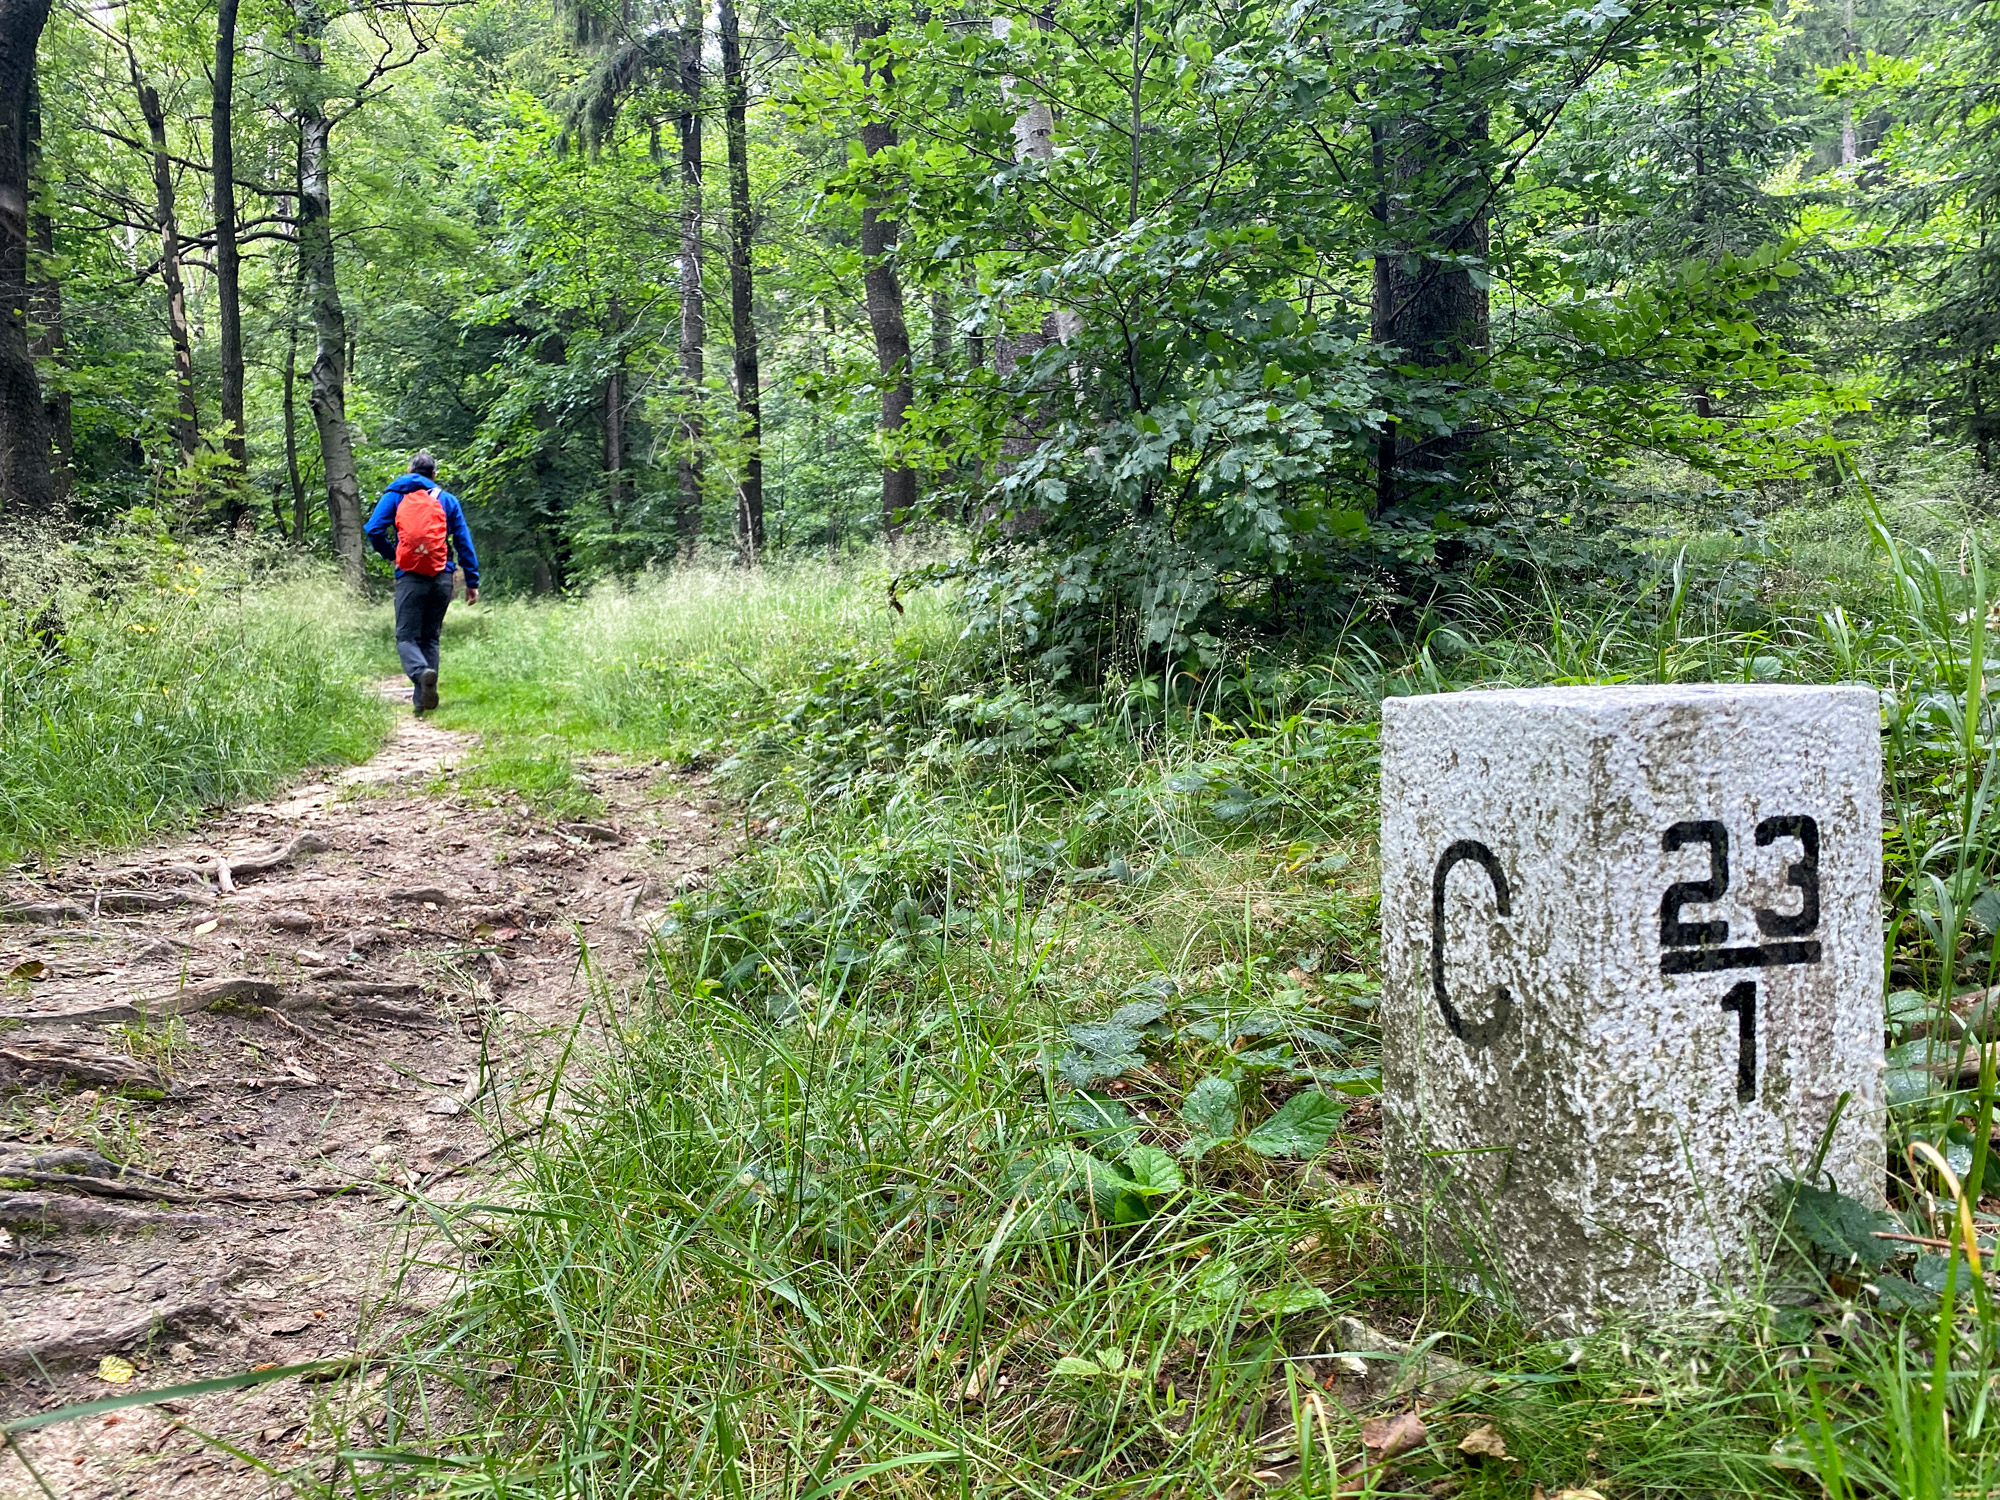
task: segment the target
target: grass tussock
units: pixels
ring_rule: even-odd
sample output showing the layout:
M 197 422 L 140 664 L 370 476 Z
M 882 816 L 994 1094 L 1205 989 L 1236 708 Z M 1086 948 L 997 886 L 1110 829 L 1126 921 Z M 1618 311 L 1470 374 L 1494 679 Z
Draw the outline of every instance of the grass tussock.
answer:
M 83 546 L 45 538 L 16 538 L 0 556 L 0 859 L 46 858 L 74 845 L 130 842 L 174 825 L 205 808 L 259 794 L 304 766 L 361 759 L 379 743 L 387 723 L 385 709 L 362 684 L 371 632 L 368 613 L 321 573 L 274 571 L 271 559 L 242 549 L 186 548 L 148 537 L 114 537 Z

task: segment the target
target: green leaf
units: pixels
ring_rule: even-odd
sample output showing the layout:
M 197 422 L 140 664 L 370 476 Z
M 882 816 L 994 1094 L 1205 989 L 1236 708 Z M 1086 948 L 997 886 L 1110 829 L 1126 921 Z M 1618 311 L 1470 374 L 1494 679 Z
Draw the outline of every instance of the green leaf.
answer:
M 1381 1092 L 1381 1071 L 1379 1063 L 1366 1066 L 1332 1072 L 1321 1072 L 1316 1075 L 1318 1083 L 1341 1093 L 1370 1096 Z
M 1210 1302 L 1231 1302 L 1241 1294 L 1243 1278 L 1240 1268 L 1233 1262 L 1221 1257 L 1215 1257 L 1202 1266 L 1194 1278 L 1194 1290 L 1197 1297 Z
M 1145 999 L 1132 1001 L 1119 1007 L 1109 1019 L 1112 1024 L 1139 1032 L 1162 1029 L 1157 1025 L 1166 1014 L 1166 1005 L 1158 1000 Z
M 1130 1173 L 1134 1189 L 1143 1196 L 1150 1198 L 1177 1194 L 1184 1188 L 1184 1180 L 1173 1158 L 1166 1152 L 1156 1147 L 1135 1144 L 1125 1151 L 1123 1160 Z
M 1258 1294 L 1251 1299 L 1248 1305 L 1258 1315 L 1270 1317 L 1281 1317 L 1326 1306 L 1329 1300 L 1325 1292 L 1313 1286 L 1299 1284 L 1278 1287 Z
M 1938 1299 L 1937 1293 L 1893 1273 L 1885 1273 L 1876 1277 L 1871 1284 L 1881 1307 L 1890 1310 L 1927 1310 L 1936 1306 Z
M 1945 1255 L 1928 1252 L 1918 1256 L 1912 1272 L 1913 1282 L 1938 1296 L 1942 1296 L 1949 1280 L 1955 1299 L 1969 1295 L 1972 1278 L 1971 1268 L 1962 1254 L 1957 1255 L 1956 1276 L 1952 1276 L 1951 1261 Z
M 1067 1083 L 1079 1089 L 1143 1065 L 1144 1059 L 1140 1049 L 1142 1038 L 1140 1030 L 1115 1018 L 1109 1020 L 1066 1027 L 1066 1034 L 1074 1046 L 1058 1060 L 1058 1075 Z
M 1889 1020 L 1906 1024 L 1922 1020 L 1929 1014 L 1933 1004 L 1930 997 L 1919 991 L 1905 989 L 1893 992 L 1887 996 L 1885 1008 Z
M 1971 902 L 1968 914 L 1971 922 L 1988 935 L 2000 933 L 2000 887 L 1988 887 Z
M 1225 1140 L 1235 1137 L 1237 1126 L 1237 1098 L 1235 1086 L 1221 1077 L 1210 1076 L 1198 1081 L 1181 1105 L 1182 1118 L 1201 1136 L 1213 1140 Z
M 1308 1157 L 1323 1149 L 1349 1107 L 1349 1101 L 1336 1099 L 1317 1089 L 1307 1089 L 1294 1096 L 1274 1115 L 1244 1138 L 1244 1144 L 1266 1157 Z
M 1882 1266 L 1898 1253 L 1896 1243 L 1875 1238 L 1874 1230 L 1894 1230 L 1896 1221 L 1844 1194 L 1793 1180 L 1780 1189 L 1788 1199 L 1789 1220 L 1817 1250 L 1842 1263 L 1852 1260 L 1871 1268 Z
M 1938 1079 L 1927 1071 L 1919 1069 L 1901 1069 L 1891 1068 L 1885 1074 L 1885 1088 L 1889 1105 L 1893 1107 L 1904 1105 L 1932 1097 L 1941 1090 Z
M 1071 1186 L 1082 1185 L 1088 1193 L 1094 1208 L 1100 1217 L 1114 1224 L 1124 1225 L 1142 1222 L 1150 1212 L 1148 1197 L 1133 1180 L 1117 1167 L 1083 1151 L 1067 1148 L 1050 1154 L 1051 1165 L 1066 1177 Z
M 1139 1129 L 1137 1120 L 1124 1104 L 1107 1096 L 1093 1093 L 1080 1092 L 1060 1102 L 1057 1107 L 1057 1115 L 1069 1129 L 1094 1144 L 1110 1151 L 1122 1151 L 1136 1143 Z

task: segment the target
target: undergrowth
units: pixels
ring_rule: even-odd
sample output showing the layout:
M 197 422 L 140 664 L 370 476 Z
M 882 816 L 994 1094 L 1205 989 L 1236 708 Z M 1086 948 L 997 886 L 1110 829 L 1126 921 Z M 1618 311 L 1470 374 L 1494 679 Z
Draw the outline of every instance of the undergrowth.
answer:
M 1531 591 L 1439 600 L 1426 620 L 1352 633 L 1313 658 L 1170 671 L 1059 691 L 956 635 L 944 600 L 892 615 L 880 580 L 820 571 L 686 577 L 568 604 L 492 611 L 457 657 L 457 722 L 486 728 L 495 784 L 562 779 L 537 763 L 608 746 L 705 770 L 738 800 L 750 844 L 711 886 L 653 912 L 654 964 L 640 993 L 601 996 L 606 1052 L 509 1121 L 507 1191 L 439 1213 L 455 1295 L 396 1358 L 377 1437 L 342 1473 L 343 1492 L 412 1486 L 491 1495 L 1186 1494 L 1509 1494 L 1591 1488 L 1606 1496 L 1986 1494 L 2000 1454 L 1987 1404 L 2000 1363 L 2000 1325 L 1963 1250 L 1991 1256 L 1993 1059 L 1961 997 L 1996 978 L 1995 719 L 1984 690 L 1988 589 L 1975 547 L 1963 573 L 1899 543 L 1877 518 L 1870 555 L 1787 595 L 1766 561 L 1664 554 L 1657 585 L 1637 597 Z M 1764 1272 L 1704 1316 L 1553 1340 L 1465 1290 L 1464 1268 L 1415 1260 L 1380 1229 L 1375 1059 L 1374 720 L 1382 696 L 1484 685 L 1661 680 L 1862 680 L 1882 688 L 1888 777 L 1886 889 L 1895 1170 L 1888 1218 L 1808 1182 L 1777 1194 Z M 1398 1381 L 1424 1375 L 1422 1436 L 1392 1465 L 1370 1464 L 1365 1417 L 1412 1406 Z
M 357 760 L 374 751 L 387 725 L 385 709 L 363 686 L 368 615 L 322 573 L 278 567 L 276 558 L 246 547 L 188 547 L 138 532 L 94 538 L 88 546 L 44 536 L 14 536 L 0 547 L 0 860 L 46 859 L 80 844 L 127 843 L 182 822 L 203 809 L 259 794 L 306 765 Z

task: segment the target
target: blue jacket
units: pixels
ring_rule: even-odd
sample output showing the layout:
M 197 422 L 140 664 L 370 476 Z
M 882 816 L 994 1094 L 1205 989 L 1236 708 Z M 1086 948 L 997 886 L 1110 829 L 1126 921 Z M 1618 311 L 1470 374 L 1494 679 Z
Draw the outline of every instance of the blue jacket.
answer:
M 365 533 L 378 554 L 393 562 L 396 550 L 393 535 L 395 513 L 403 498 L 413 489 L 433 487 L 437 482 L 411 472 L 403 475 L 391 483 L 366 524 Z M 464 568 L 467 588 L 478 585 L 479 567 L 469 530 L 459 498 L 439 487 L 439 497 L 446 520 L 449 544 L 447 561 L 442 576 L 449 576 L 454 570 L 453 557 Z M 402 577 L 402 570 L 398 569 L 395 576 Z

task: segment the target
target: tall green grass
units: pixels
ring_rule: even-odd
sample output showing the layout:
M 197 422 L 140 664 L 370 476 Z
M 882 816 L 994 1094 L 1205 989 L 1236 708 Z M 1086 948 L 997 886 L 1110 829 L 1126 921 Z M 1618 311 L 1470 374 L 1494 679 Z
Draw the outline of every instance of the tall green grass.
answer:
M 931 651 L 948 651 L 956 629 L 940 597 L 930 592 L 889 605 L 889 567 L 838 568 L 811 561 L 774 564 L 758 571 L 706 566 L 600 587 L 579 598 L 454 608 L 447 621 L 440 721 L 503 736 L 543 738 L 551 747 L 608 748 L 686 759 L 726 743 L 745 721 L 829 655 L 876 650 L 921 639 Z
M 31 535 L 13 537 L 0 547 L 0 859 L 48 858 L 78 845 L 126 843 L 179 824 L 200 810 L 261 793 L 304 766 L 355 760 L 373 751 L 387 726 L 386 709 L 363 684 L 374 632 L 368 612 L 323 575 L 307 570 L 279 571 L 270 556 L 222 547 L 192 549 L 144 536 L 107 537 L 88 547 Z
M 1972 547 L 1963 573 L 1897 541 L 1877 516 L 1870 558 L 1803 596 L 1773 591 L 1779 576 L 1667 554 L 1656 584 L 1635 596 L 1553 590 L 1445 600 L 1404 631 L 1353 632 L 1324 658 L 1155 674 L 1077 695 L 1026 681 L 954 634 L 945 609 L 894 617 L 878 580 L 826 572 L 677 579 L 550 609 L 494 612 L 459 662 L 459 715 L 530 757 L 600 745 L 708 762 L 741 800 L 752 844 L 712 889 L 667 906 L 642 990 L 602 996 L 604 1055 L 516 1104 L 508 1190 L 445 1219 L 455 1297 L 410 1343 L 371 1483 L 501 1495 L 1326 1495 L 1361 1455 L 1361 1417 L 1338 1402 L 1347 1315 L 1484 1371 L 1487 1384 L 1430 1406 L 1430 1441 L 1400 1463 L 1402 1493 L 1504 1495 L 1589 1486 L 1611 1496 L 1987 1494 L 2000 1453 L 1989 1411 L 2000 1341 L 1988 1298 L 1949 1255 L 1874 1272 L 1774 1227 L 1767 1278 L 1713 1318 L 1549 1342 L 1379 1237 L 1372 1179 L 1374 715 L 1382 695 L 1514 682 L 1857 679 L 1883 687 L 1890 800 L 1885 961 L 1938 1033 L 1961 990 L 1995 977 L 1981 899 L 2000 878 L 1993 804 L 1996 723 L 1985 688 L 1986 583 Z M 1994 1091 L 1989 1058 L 1976 1086 L 1942 1088 L 1900 1056 L 1896 1145 L 1922 1143 L 1981 1197 Z M 1963 1243 L 1963 1220 L 1941 1173 L 1902 1166 L 1893 1186 L 1902 1232 Z M 1315 1089 L 1339 1121 L 1324 1150 L 1266 1151 L 1275 1115 Z M 1471 1459 L 1456 1444 L 1480 1422 L 1498 1425 L 1514 1460 Z M 1893 1306 L 1867 1287 L 1900 1269 L 1906 1296 Z

